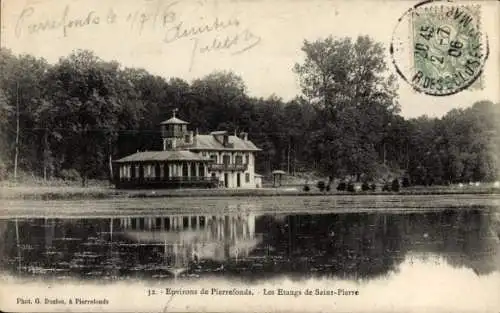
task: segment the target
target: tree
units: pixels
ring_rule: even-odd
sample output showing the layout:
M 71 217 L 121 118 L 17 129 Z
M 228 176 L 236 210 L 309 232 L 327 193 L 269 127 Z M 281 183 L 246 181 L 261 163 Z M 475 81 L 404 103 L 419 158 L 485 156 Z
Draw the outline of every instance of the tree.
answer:
M 16 57 L 7 50 L 0 49 L 0 70 L 2 74 L 0 78 L 1 98 L 0 116 L 3 116 L 1 126 L 5 145 L 3 146 L 4 158 L 9 160 L 13 160 L 14 166 L 14 172 L 16 172 L 18 166 L 30 171 L 36 174 L 38 167 L 40 154 L 39 147 L 41 131 L 39 131 L 38 118 L 36 115 L 44 87 L 42 83 L 43 78 L 49 66 L 47 62 L 43 59 L 38 59 L 28 55 L 23 55 Z
M 113 62 L 104 62 L 88 51 L 79 51 L 66 58 L 61 59 L 50 71 L 47 76 L 47 89 L 46 100 L 53 105 L 55 117 L 51 123 L 52 128 L 63 132 L 62 136 L 64 140 L 57 153 L 65 158 L 61 166 L 68 168 L 76 168 L 80 174 L 83 186 L 85 186 L 89 177 L 96 176 L 100 173 L 107 173 L 107 156 L 110 143 L 116 140 L 116 131 L 118 127 L 118 117 L 120 112 L 121 100 L 117 86 L 118 78 L 118 64 Z
M 312 143 L 314 157 L 328 173 L 336 176 L 353 175 L 359 179 L 362 174 L 370 174 L 379 160 L 377 151 L 389 122 L 399 109 L 396 99 L 395 78 L 388 74 L 382 46 L 366 36 L 361 36 L 353 43 L 350 38 L 336 39 L 330 37 L 312 42 L 305 41 L 302 49 L 306 55 L 305 63 L 295 65 L 294 70 L 299 76 L 303 94 L 317 110 L 316 128 L 312 134 Z

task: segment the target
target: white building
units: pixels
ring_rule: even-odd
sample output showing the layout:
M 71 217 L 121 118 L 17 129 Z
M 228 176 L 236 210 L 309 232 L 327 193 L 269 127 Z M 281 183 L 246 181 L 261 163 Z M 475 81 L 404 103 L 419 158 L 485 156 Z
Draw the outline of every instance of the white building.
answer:
M 138 152 L 115 161 L 116 173 L 115 185 L 119 188 L 138 188 L 142 187 L 167 188 L 210 187 L 215 185 L 228 188 L 255 188 L 261 185 L 255 173 L 255 153 L 262 150 L 254 145 L 248 138 L 247 132 L 237 135 L 230 135 L 224 131 L 219 131 L 208 134 L 201 134 L 195 133 L 187 128 L 188 123 L 176 117 L 174 112 L 173 117 L 161 123 L 161 132 L 163 144 L 163 151 L 148 151 Z
M 248 138 L 248 133 L 243 133 L 236 135 L 230 135 L 225 131 L 218 131 L 207 134 L 200 134 L 187 129 L 188 122 L 183 121 L 177 118 L 174 113 L 173 117 L 161 123 L 162 130 L 163 146 L 164 151 L 175 150 L 183 150 L 192 152 L 197 154 L 203 158 L 208 158 L 212 161 L 208 164 L 208 175 L 212 178 L 217 178 L 222 187 L 231 188 L 256 188 L 255 171 L 255 153 L 262 150 L 254 145 Z

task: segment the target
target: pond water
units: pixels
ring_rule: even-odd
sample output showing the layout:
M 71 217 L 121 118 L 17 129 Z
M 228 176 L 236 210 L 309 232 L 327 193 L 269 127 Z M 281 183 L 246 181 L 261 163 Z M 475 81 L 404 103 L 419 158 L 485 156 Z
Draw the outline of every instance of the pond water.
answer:
M 7 311 L 89 311 L 166 311 L 167 306 L 172 311 L 274 311 L 303 312 L 307 311 L 384 312 L 498 312 L 500 287 L 500 217 L 498 207 L 486 197 L 441 199 L 427 197 L 397 198 L 319 198 L 215 199 L 162 199 L 123 201 L 65 202 L 7 203 L 0 222 L 0 296 L 7 295 Z M 107 296 L 107 306 L 77 308 L 58 305 L 37 306 L 33 304 L 19 306 L 18 293 L 33 297 L 57 299 L 66 294 L 64 301 L 77 296 L 100 298 Z M 228 298 L 206 297 L 201 302 L 190 296 L 164 297 L 167 288 L 183 288 L 196 293 L 203 287 L 209 290 L 230 288 L 251 289 L 252 295 Z M 337 298 L 321 295 L 305 302 L 303 297 L 307 288 L 326 294 L 335 290 Z M 290 291 L 287 296 L 265 296 L 272 290 L 277 293 L 277 288 Z M 359 292 L 363 297 L 339 297 L 345 292 Z M 163 296 L 152 298 L 155 291 Z
M 214 277 L 245 279 L 249 281 L 279 276 L 284 276 L 296 279 L 315 277 L 338 277 L 346 279 L 372 279 L 397 271 L 400 264 L 408 259 L 438 257 L 449 267 L 464 267 L 479 275 L 487 275 L 500 270 L 498 221 L 494 210 L 483 208 L 464 208 L 422 212 L 386 212 L 294 214 L 285 213 L 261 214 L 248 211 L 218 214 L 161 214 L 145 216 L 121 216 L 106 218 L 17 218 L 0 220 L 0 266 L 4 272 L 20 277 L 104 279 L 108 280 L 135 279 L 196 279 Z

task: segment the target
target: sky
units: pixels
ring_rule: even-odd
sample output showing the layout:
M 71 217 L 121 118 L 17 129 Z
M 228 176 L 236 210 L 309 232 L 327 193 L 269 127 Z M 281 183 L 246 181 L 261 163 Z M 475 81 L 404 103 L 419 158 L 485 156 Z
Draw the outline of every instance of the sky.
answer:
M 312 41 L 330 36 L 355 38 L 360 35 L 368 35 L 385 46 L 389 72 L 397 75 L 388 50 L 394 30 L 398 24 L 398 19 L 417 2 L 409 1 L 279 0 L 57 0 L 2 0 L 2 31 L 1 44 L 16 54 L 29 54 L 43 58 L 52 63 L 76 49 L 89 49 L 105 60 L 116 60 L 126 67 L 139 67 L 166 78 L 179 77 L 189 81 L 202 77 L 216 70 L 232 71 L 241 76 L 246 83 L 248 95 L 266 97 L 275 94 L 287 101 L 301 94 L 298 78 L 292 69 L 295 63 L 303 61 L 305 55 L 301 50 L 304 40 Z M 500 1 L 481 1 L 481 31 L 488 36 L 490 55 L 484 66 L 481 89 L 465 90 L 453 95 L 439 97 L 426 95 L 413 90 L 409 84 L 397 76 L 399 100 L 402 116 L 413 117 L 422 115 L 441 116 L 453 108 L 464 108 L 484 99 L 500 103 L 499 29 Z M 189 33 L 190 27 L 200 27 L 209 25 L 213 30 L 195 34 Z M 460 2 L 469 5 L 476 2 Z

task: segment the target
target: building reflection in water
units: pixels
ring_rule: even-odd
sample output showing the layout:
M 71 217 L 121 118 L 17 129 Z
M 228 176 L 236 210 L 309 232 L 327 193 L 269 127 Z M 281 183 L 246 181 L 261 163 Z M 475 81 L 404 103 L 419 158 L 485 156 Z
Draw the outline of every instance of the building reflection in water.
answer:
M 251 279 L 262 279 L 285 275 L 292 278 L 333 276 L 348 279 L 369 279 L 397 272 L 400 264 L 405 260 L 420 262 L 426 258 L 445 260 L 449 266 L 470 268 L 478 275 L 486 275 L 500 269 L 500 221 L 487 209 L 446 210 L 433 212 L 404 214 L 398 213 L 286 214 L 255 215 L 251 209 L 231 208 L 227 214 L 165 215 L 153 216 L 125 216 L 113 218 L 94 218 L 62 219 L 56 218 L 0 220 L 0 269 L 15 275 L 24 275 L 62 278 L 67 277 L 108 279 L 149 278 L 195 278 L 220 275 Z
M 153 217 L 125 217 L 119 218 L 120 225 L 125 237 L 133 241 L 135 245 L 155 246 L 163 248 L 165 264 L 175 273 L 187 269 L 190 262 L 198 263 L 202 259 L 221 261 L 247 257 L 251 251 L 258 243 L 255 233 L 255 215 L 251 212 L 241 214 L 215 215 L 176 215 Z

